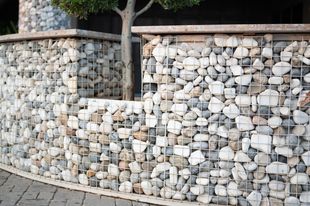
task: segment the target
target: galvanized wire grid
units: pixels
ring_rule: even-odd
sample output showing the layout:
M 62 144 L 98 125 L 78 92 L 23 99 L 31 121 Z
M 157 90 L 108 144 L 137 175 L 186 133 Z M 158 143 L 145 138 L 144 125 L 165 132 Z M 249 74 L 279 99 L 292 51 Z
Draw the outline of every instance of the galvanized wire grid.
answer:
M 0 95 L 1 111 L 0 162 L 13 166 L 22 170 L 54 179 L 125 193 L 134 193 L 183 202 L 190 201 L 206 204 L 231 205 L 290 204 L 310 203 L 308 199 L 310 154 L 309 149 L 309 82 L 308 41 L 272 40 L 271 36 L 215 36 L 185 37 L 177 36 L 157 37 L 149 42 L 143 40 L 142 88 L 143 102 L 133 102 L 93 99 L 87 97 L 121 96 L 121 75 L 119 65 L 119 44 L 87 39 L 62 39 L 19 42 L 0 44 Z M 285 50 L 280 60 L 278 55 Z M 290 60 L 285 59 L 292 52 Z

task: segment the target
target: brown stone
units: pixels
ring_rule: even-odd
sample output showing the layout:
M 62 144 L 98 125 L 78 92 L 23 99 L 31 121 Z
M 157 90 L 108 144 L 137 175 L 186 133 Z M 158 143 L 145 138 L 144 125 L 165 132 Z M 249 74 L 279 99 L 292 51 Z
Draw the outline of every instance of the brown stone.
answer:
M 125 120 L 121 113 L 122 112 L 118 110 L 118 111 L 115 112 L 112 116 L 113 121 L 117 121 L 120 122 Z
M 109 160 L 103 160 L 100 165 L 100 171 L 108 171 L 108 165 L 110 164 Z
M 92 170 L 87 170 L 86 175 L 88 176 L 86 177 L 91 177 L 95 176 L 96 173 Z
M 68 116 L 64 114 L 61 114 L 58 118 L 58 119 L 62 125 L 63 125 L 67 126 Z
M 179 168 L 179 169 L 183 169 L 188 166 L 188 161 L 187 159 L 180 156 L 174 155 L 176 156 L 172 156 L 169 158 L 169 162 L 173 165 Z
M 274 129 L 273 135 L 275 136 L 284 137 L 284 136 L 286 133 L 285 129 L 282 127 L 278 127 Z
M 91 113 L 91 121 L 95 122 L 96 123 L 100 123 L 104 120 L 102 120 L 102 115 L 101 115 L 97 113 L 93 113 L 92 115 Z
M 197 133 L 197 129 L 193 127 L 187 127 L 189 128 L 182 129 L 181 133 L 185 136 L 188 137 L 192 137 Z
M 306 174 L 310 175 L 310 167 L 307 167 Z
M 305 96 L 299 103 L 300 108 L 301 107 L 304 107 L 308 105 L 309 105 L 310 101 L 310 90 Z
M 259 126 L 266 125 L 268 124 L 268 121 L 264 118 L 260 116 L 254 116 L 252 119 L 252 123 L 255 125 L 261 125 Z
M 177 141 L 178 145 L 186 145 L 192 142 L 192 138 L 186 137 L 182 135 L 177 137 Z
M 142 141 L 146 141 L 148 139 L 148 135 L 147 132 L 137 131 L 138 132 L 134 132 L 133 135 L 134 138 Z
M 259 180 L 264 178 L 266 174 L 265 167 L 259 166 L 254 172 L 253 174 L 255 179 L 258 179 Z
M 97 142 L 97 134 L 90 134 L 88 137 L 89 141 L 92 142 L 98 143 Z
M 177 144 L 177 136 L 176 135 L 172 133 L 168 133 L 168 138 L 167 136 L 168 141 L 168 145 L 172 146 Z
M 136 153 L 134 154 L 135 156 L 136 161 L 140 162 L 144 162 L 146 158 L 145 155 L 145 153 Z
M 127 149 L 124 149 L 120 152 L 119 159 L 122 160 L 130 162 L 134 160 L 134 156 L 132 151 Z
M 133 185 L 133 189 L 135 193 L 139 194 L 143 194 L 143 191 L 140 183 L 134 183 Z
M 77 165 L 73 165 L 72 169 L 71 170 L 71 175 L 75 177 L 78 175 L 78 166 Z
M 110 144 L 110 140 L 108 136 L 103 134 L 98 136 L 98 140 L 100 144 L 107 144 L 105 145 Z
M 242 146 L 242 142 L 240 141 L 229 141 L 228 145 L 235 151 L 241 150 Z
M 148 57 L 152 55 L 152 52 L 154 47 L 149 43 L 148 43 L 144 45 L 143 48 L 143 55 L 144 57 Z
M 80 148 L 79 150 L 79 154 L 83 156 L 85 156 L 89 155 L 89 149 L 87 148 Z
M 123 171 L 124 170 L 128 169 L 129 168 L 128 163 L 129 162 L 124 161 L 120 161 L 119 164 L 119 169 Z
M 66 134 L 69 136 L 76 136 L 76 130 L 75 130 L 71 128 L 67 128 L 66 130 Z
M 252 82 L 249 86 L 247 90 L 247 94 L 249 95 L 253 95 L 258 94 L 265 90 L 266 88 L 263 84 L 255 82 Z
M 151 161 L 149 162 L 143 162 L 141 166 L 144 171 L 152 171 L 155 167 L 157 163 L 155 162 L 157 161 Z

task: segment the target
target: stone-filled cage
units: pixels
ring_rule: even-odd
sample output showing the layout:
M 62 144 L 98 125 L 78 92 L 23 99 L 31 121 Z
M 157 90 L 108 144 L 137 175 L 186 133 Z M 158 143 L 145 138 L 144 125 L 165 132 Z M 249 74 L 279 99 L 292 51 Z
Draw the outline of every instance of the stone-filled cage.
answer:
M 156 27 L 149 28 L 137 27 L 132 30 L 142 34 L 141 52 L 142 60 L 142 101 L 127 101 L 117 100 L 121 93 L 122 74 L 119 56 L 119 36 L 76 30 L 46 32 L 23 35 L 11 35 L 0 38 L 0 167 L 37 180 L 76 189 L 163 205 L 309 205 L 310 143 L 309 100 L 310 84 L 310 30 L 308 25 L 288 25 L 289 31 L 279 26 L 269 25 L 279 30 L 256 28 L 246 25 L 236 28 L 236 32 L 229 32 L 225 26 L 212 30 L 213 26 L 194 34 L 196 27 L 187 28 L 185 33 L 175 27 L 171 33 L 170 27 L 165 27 L 165 32 L 158 32 Z M 284 32 L 296 32 L 291 35 Z

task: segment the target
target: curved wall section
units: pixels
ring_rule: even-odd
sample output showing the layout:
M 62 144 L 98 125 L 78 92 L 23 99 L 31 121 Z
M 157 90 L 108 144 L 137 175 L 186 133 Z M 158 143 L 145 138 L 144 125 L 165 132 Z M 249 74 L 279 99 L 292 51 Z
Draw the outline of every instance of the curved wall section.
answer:
M 0 103 L 1 109 L 0 164 L 13 167 L 22 174 L 32 174 L 36 177 L 43 176 L 46 182 L 70 182 L 70 187 L 85 188 L 103 194 L 111 194 L 132 199 L 140 195 L 142 201 L 155 202 L 170 205 L 174 204 L 259 205 L 305 205 L 309 203 L 310 150 L 309 145 L 310 130 L 309 119 L 310 63 L 309 34 L 231 35 L 224 34 L 143 36 L 143 102 L 87 98 L 99 93 L 97 83 L 102 86 L 102 93 L 112 90 L 122 81 L 118 77 L 118 38 L 97 39 L 93 35 L 86 38 L 85 32 L 79 31 L 79 35 L 70 35 L 44 33 L 43 37 L 32 35 L 33 39 L 8 36 L 10 43 L 0 43 Z M 54 35 L 53 39 L 43 39 Z

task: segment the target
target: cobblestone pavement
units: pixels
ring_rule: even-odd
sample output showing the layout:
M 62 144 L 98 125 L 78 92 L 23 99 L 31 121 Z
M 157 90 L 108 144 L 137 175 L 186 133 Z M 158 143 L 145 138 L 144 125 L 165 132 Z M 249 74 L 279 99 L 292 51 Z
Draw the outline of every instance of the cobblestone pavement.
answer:
M 0 170 L 0 206 L 100 206 L 156 206 L 153 205 L 127 200 L 97 195 L 94 194 L 71 190 L 46 184 L 31 180 Z

